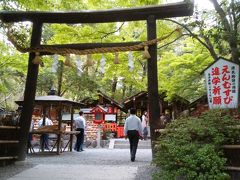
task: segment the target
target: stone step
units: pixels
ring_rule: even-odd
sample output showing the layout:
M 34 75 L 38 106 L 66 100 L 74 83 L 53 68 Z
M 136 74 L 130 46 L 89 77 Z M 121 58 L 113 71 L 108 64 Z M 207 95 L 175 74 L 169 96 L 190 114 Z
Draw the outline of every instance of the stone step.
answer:
M 113 148 L 116 149 L 129 149 L 130 145 L 129 146 L 129 141 L 124 139 L 115 139 L 114 142 Z M 151 141 L 149 140 L 140 140 L 138 144 L 138 149 L 151 149 Z
M 109 148 L 110 149 L 115 149 L 113 148 L 122 149 L 128 149 L 129 147 L 129 140 L 127 140 L 123 138 L 121 139 L 110 139 Z M 138 144 L 139 149 L 151 149 L 151 140 L 140 140 Z
M 115 140 L 115 144 L 129 144 L 129 141 L 128 140 L 122 141 L 123 140 L 118 141 L 120 140 Z M 139 144 L 140 144 L 149 145 L 147 144 L 151 145 L 151 141 L 149 140 L 146 141 L 143 140 L 139 141 L 138 145 Z
M 129 149 L 130 148 L 129 144 L 123 144 L 119 145 L 114 145 L 114 149 Z M 138 149 L 151 149 L 151 146 L 145 145 L 138 145 Z

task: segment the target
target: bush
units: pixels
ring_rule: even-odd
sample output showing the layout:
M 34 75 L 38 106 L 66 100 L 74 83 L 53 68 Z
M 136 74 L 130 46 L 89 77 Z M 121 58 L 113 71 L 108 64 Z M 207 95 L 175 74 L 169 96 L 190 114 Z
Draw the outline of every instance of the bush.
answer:
M 175 120 L 166 127 L 166 132 L 162 133 L 156 144 L 156 155 L 153 162 L 161 169 L 158 174 L 153 175 L 153 179 L 158 179 L 169 180 L 178 178 L 183 179 L 197 179 L 201 180 L 210 179 L 230 179 L 229 175 L 224 171 L 224 167 L 226 164 L 226 159 L 224 156 L 221 146 L 225 144 L 235 144 L 239 143 L 239 138 L 240 134 L 239 130 L 231 127 L 239 124 L 239 121 L 234 119 L 233 117 L 229 115 L 228 111 L 212 110 L 197 118 L 191 117 Z

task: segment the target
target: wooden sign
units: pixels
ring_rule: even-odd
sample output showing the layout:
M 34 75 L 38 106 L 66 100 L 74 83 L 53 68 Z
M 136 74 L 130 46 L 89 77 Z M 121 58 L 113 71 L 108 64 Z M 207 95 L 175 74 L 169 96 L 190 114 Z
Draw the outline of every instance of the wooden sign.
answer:
M 238 102 L 239 70 L 239 65 L 237 64 L 221 58 L 211 65 L 204 71 L 206 82 L 207 91 L 209 108 L 212 109 L 233 108 L 237 108 L 238 106 Z

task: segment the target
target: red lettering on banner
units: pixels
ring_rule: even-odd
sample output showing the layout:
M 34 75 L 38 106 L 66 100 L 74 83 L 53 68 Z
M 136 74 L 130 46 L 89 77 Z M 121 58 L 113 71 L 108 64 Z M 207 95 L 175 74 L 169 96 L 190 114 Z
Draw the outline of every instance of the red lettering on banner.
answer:
M 212 68 L 212 75 L 211 73 L 212 76 L 217 75 L 215 76 L 220 75 L 220 72 L 218 67 L 214 67 L 216 68 Z
M 217 105 L 221 105 L 222 104 L 221 100 L 221 96 L 217 96 L 213 97 L 213 104 Z
M 231 83 L 226 81 L 225 80 L 223 84 L 222 84 L 225 89 L 229 89 L 231 87 Z
M 223 94 L 224 92 L 226 96 L 229 96 L 231 91 L 232 90 L 228 89 L 223 92 Z
M 216 84 L 220 83 L 220 78 L 218 77 L 214 77 L 212 78 L 212 82 L 214 85 L 218 85 Z
M 239 75 L 239 67 L 230 62 L 220 59 L 221 60 L 216 63 L 212 64 L 205 72 L 206 83 L 208 96 L 209 107 L 213 109 L 218 108 L 235 108 L 237 105 L 237 93 L 239 85 L 238 84 L 239 82 L 237 78 Z
M 226 73 L 230 73 L 229 70 L 228 65 L 224 65 L 222 70 L 222 74 Z
M 214 86 L 213 89 L 213 94 L 216 95 L 220 95 L 220 90 L 221 90 L 220 86 Z
M 230 80 L 230 75 L 228 74 L 223 74 L 222 81 L 226 81 Z
M 231 100 L 232 102 L 232 97 L 228 96 L 224 98 L 224 103 L 226 104 L 230 104 Z

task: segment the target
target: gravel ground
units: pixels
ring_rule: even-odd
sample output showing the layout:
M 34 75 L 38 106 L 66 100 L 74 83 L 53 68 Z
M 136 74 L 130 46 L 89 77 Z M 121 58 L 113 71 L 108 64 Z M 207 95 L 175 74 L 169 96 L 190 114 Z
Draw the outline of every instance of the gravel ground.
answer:
M 157 169 L 153 166 L 151 166 L 151 162 L 152 158 L 151 149 L 138 149 L 135 163 L 130 161 L 129 149 L 87 149 L 82 152 L 65 152 L 60 155 L 56 155 L 55 153 L 44 153 L 28 154 L 26 160 L 22 163 L 17 163 L 14 165 L 4 167 L 0 167 L 0 180 L 5 180 L 27 169 L 34 167 L 38 165 L 62 165 L 67 167 L 68 164 L 75 165 L 89 165 L 97 168 L 101 166 L 108 165 L 112 167 L 116 167 L 116 169 L 122 167 L 137 167 L 137 172 L 134 180 L 151 180 L 151 174 Z

